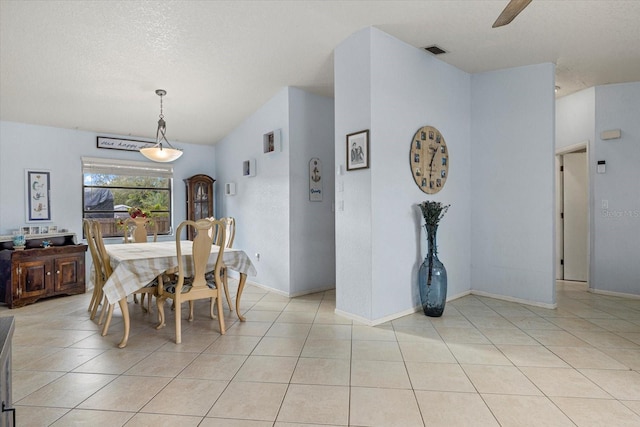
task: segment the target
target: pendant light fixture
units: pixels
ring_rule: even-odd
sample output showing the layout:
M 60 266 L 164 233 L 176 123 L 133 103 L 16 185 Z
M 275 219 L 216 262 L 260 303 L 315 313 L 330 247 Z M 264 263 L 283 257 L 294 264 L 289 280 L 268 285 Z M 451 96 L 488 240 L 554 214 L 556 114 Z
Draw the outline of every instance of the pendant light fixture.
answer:
M 154 92 L 160 97 L 160 112 L 156 137 L 156 143 L 154 146 L 140 149 L 140 153 L 149 159 L 156 162 L 171 162 L 179 158 L 183 154 L 182 150 L 175 149 L 169 142 L 166 137 L 166 124 L 163 113 L 163 102 L 162 97 L 166 95 L 166 91 L 162 89 L 158 89 Z M 163 144 L 167 144 L 164 147 Z

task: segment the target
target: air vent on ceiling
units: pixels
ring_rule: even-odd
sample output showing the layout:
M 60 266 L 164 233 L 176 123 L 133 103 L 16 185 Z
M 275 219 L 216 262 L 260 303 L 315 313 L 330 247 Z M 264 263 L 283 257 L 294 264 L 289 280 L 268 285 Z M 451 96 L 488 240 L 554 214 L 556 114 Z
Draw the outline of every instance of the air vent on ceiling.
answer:
M 433 54 L 434 55 L 438 55 L 443 54 L 448 52 L 444 50 L 443 49 L 436 45 L 431 45 L 433 46 L 424 47 L 423 49 Z

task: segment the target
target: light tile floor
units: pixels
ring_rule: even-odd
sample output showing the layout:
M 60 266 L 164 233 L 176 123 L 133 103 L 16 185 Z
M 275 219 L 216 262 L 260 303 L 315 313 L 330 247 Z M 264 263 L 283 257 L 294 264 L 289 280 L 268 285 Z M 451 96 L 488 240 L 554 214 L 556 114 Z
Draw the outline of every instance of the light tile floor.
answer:
M 226 312 L 228 334 L 219 336 L 217 321 L 207 318 L 208 303 L 198 303 L 195 322 L 183 321 L 183 344 L 175 345 L 172 314 L 163 330 L 155 331 L 156 308 L 148 315 L 131 302 L 132 332 L 127 349 L 116 349 L 123 328 L 118 310 L 107 337 L 101 337 L 96 323 L 88 319 L 87 306 L 91 294 L 46 300 L 13 311 L 0 306 L 0 316 L 16 316 L 16 330 L 13 342 L 13 397 L 19 426 L 226 426 L 230 427 L 291 426 L 570 426 L 640 426 L 640 301 L 588 293 L 580 284 L 558 283 L 558 310 L 550 310 L 471 295 L 448 303 L 443 318 L 429 318 L 418 312 L 377 327 L 362 326 L 335 314 L 335 293 L 331 291 L 291 299 L 248 285 L 241 304 L 248 321 L 240 324 L 234 314 Z

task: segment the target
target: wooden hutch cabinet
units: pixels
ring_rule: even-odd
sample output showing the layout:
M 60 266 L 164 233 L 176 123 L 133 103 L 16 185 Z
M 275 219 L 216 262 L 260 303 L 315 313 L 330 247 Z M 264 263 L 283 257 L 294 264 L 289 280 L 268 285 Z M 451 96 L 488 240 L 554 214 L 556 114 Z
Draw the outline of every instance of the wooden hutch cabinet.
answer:
M 213 189 L 214 179 L 204 174 L 198 174 L 184 180 L 186 187 L 186 197 L 187 219 L 193 221 L 214 216 L 214 196 Z M 187 239 L 192 240 L 194 236 L 191 227 L 187 227 Z
M 88 246 L 81 244 L 75 244 L 73 234 L 59 236 L 35 238 L 28 238 L 25 250 L 13 250 L 11 242 L 0 242 L 0 248 L 5 249 L 0 251 L 0 301 L 7 303 L 9 308 L 20 307 L 46 297 L 64 294 L 68 295 L 85 293 L 85 253 Z M 51 246 L 46 248 L 41 247 L 43 239 L 51 241 Z

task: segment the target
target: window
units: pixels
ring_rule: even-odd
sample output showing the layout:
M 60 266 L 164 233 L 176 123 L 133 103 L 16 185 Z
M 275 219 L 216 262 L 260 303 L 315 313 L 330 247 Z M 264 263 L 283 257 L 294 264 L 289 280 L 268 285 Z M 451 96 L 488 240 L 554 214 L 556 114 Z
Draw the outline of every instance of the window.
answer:
M 104 237 L 123 236 L 124 231 L 121 222 L 130 216 L 128 210 L 138 208 L 148 214 L 157 226 L 158 234 L 170 234 L 172 221 L 171 212 L 173 168 L 170 166 L 141 162 L 82 157 L 83 183 L 83 218 L 90 218 L 95 219 L 101 223 L 102 232 Z

